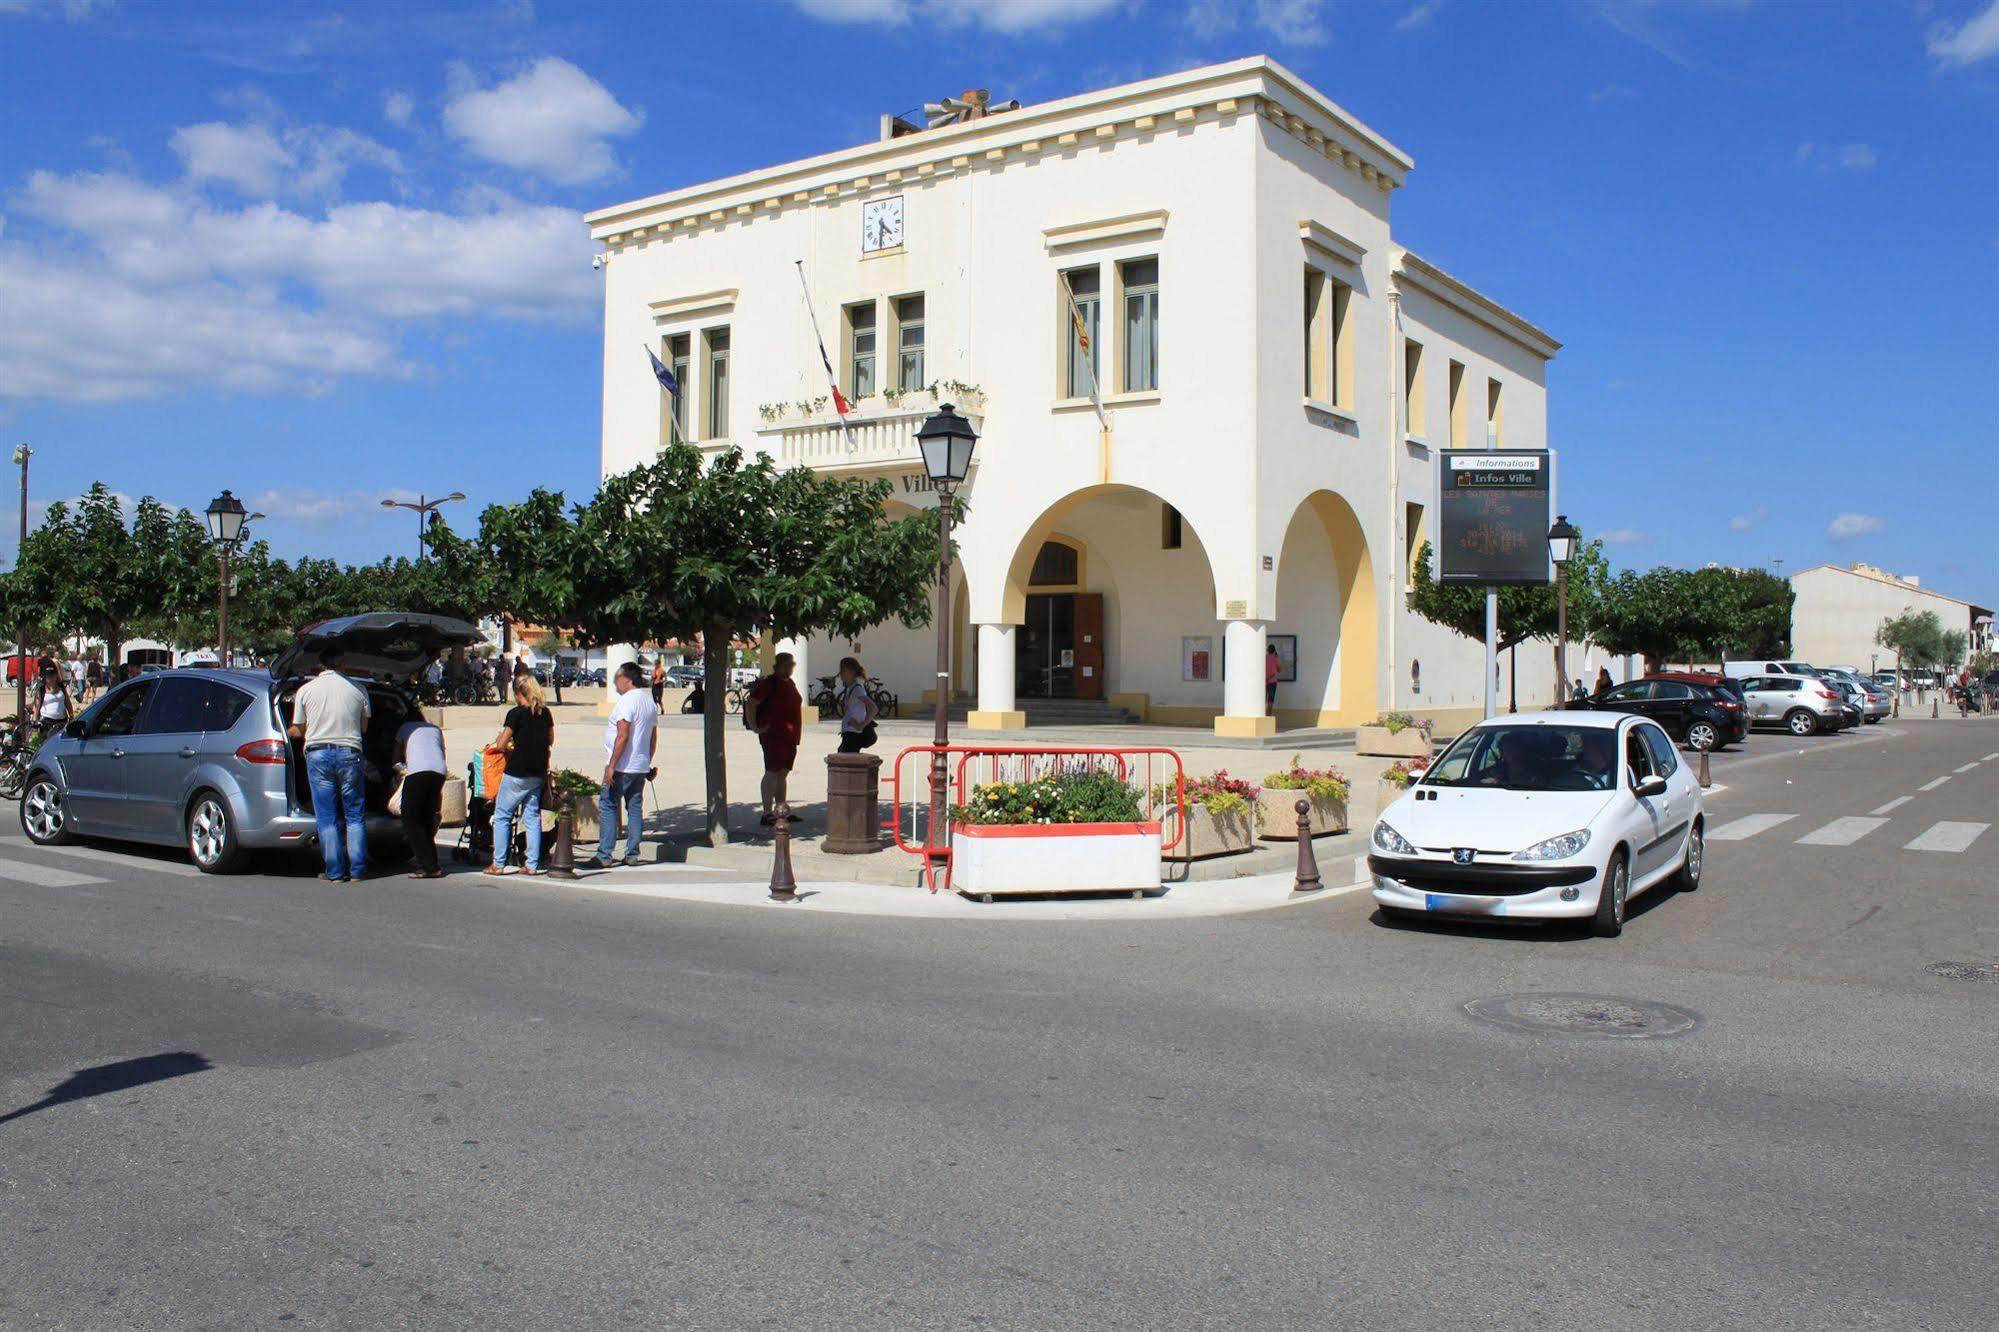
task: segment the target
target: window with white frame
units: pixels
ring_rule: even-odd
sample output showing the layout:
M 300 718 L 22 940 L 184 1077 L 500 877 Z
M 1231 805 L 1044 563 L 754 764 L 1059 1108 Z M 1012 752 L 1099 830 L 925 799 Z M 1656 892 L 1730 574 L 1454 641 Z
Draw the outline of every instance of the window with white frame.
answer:
M 877 335 L 877 311 L 875 302 L 869 301 L 846 306 L 844 311 L 847 339 L 848 361 L 847 388 L 849 397 L 856 402 L 876 393 Z
M 1124 261 L 1118 265 L 1123 307 L 1123 348 L 1121 389 L 1126 392 L 1152 391 L 1158 389 L 1159 305 L 1159 265 L 1156 257 Z
M 1062 273 L 1063 293 L 1062 325 L 1066 330 L 1062 385 L 1063 396 L 1070 398 L 1091 397 L 1099 363 L 1098 357 L 1101 295 L 1099 270 L 1093 266 Z
M 729 433 L 730 331 L 726 325 L 705 331 L 703 335 L 705 406 L 703 425 L 703 439 L 726 439 Z
M 910 390 L 922 388 L 926 383 L 925 348 L 925 297 L 921 294 L 899 297 L 895 301 L 897 355 L 896 388 Z
M 1406 434 L 1421 439 L 1427 439 L 1427 414 L 1424 389 L 1423 362 L 1423 345 L 1415 341 L 1405 339 L 1403 372 L 1406 409 Z
M 1304 316 L 1305 396 L 1312 401 L 1352 409 L 1352 348 L 1348 329 L 1351 289 L 1316 266 L 1307 265 L 1304 271 Z

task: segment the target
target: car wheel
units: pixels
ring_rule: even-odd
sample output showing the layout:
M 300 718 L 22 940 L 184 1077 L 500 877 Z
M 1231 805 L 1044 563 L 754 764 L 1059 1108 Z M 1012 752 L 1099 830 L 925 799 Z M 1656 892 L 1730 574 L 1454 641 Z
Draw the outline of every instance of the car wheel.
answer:
M 35 844 L 44 846 L 65 845 L 75 840 L 69 825 L 64 794 L 52 778 L 45 774 L 36 774 L 29 782 L 22 796 L 20 816 L 24 833 Z
M 1625 852 L 1619 851 L 1614 854 L 1604 874 L 1597 907 L 1592 920 L 1592 930 L 1598 937 L 1618 937 L 1624 925 L 1629 885 L 1629 862 Z
M 187 849 L 196 867 L 208 874 L 227 874 L 239 869 L 245 856 L 226 802 L 214 791 L 202 791 L 193 801 L 188 814 L 186 829 Z
M 1699 751 L 1719 748 L 1719 733 L 1712 723 L 1698 720 L 1689 725 L 1686 735 L 1686 741 L 1690 748 Z
M 1813 735 L 1819 728 L 1819 719 L 1807 709 L 1799 708 L 1786 713 L 1785 724 L 1792 734 L 1803 737 Z
M 1693 892 L 1699 888 L 1704 867 L 1704 828 L 1702 822 L 1696 821 L 1691 830 L 1682 866 L 1675 876 L 1674 885 L 1677 890 L 1683 892 Z

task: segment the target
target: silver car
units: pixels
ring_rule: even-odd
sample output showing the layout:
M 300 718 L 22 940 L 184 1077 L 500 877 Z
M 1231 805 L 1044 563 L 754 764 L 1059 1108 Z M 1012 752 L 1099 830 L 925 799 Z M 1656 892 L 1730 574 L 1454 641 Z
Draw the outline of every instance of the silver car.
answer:
M 1846 724 L 1840 697 L 1835 686 L 1815 676 L 1783 675 L 1762 675 L 1743 679 L 1743 698 L 1748 707 L 1751 726 L 1782 726 L 1801 737 L 1823 731 L 1836 731 Z
M 1892 714 L 1892 698 L 1888 690 L 1871 679 L 1847 668 L 1834 668 L 1822 669 L 1821 676 L 1833 682 L 1852 686 L 1849 696 L 1857 706 L 1864 721 L 1869 724 L 1877 723 Z
M 416 705 L 407 686 L 443 651 L 481 639 L 473 625 L 446 617 L 378 612 L 315 624 L 274 660 L 268 672 L 206 668 L 153 671 L 111 690 L 37 750 L 20 799 L 20 819 L 27 838 L 40 845 L 59 845 L 87 836 L 185 847 L 198 868 L 216 874 L 239 868 L 251 850 L 316 846 L 317 830 L 301 747 L 287 737 L 292 697 L 321 652 L 335 646 L 346 654 L 344 670 L 369 690 L 373 710 L 363 743 L 369 840 L 392 856 L 404 843 L 400 821 L 387 813 L 397 731 Z

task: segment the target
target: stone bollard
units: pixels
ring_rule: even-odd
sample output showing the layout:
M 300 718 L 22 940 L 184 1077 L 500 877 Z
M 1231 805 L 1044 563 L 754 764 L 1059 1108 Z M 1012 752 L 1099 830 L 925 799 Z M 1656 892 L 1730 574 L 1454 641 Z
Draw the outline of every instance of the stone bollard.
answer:
M 577 877 L 572 836 L 572 820 L 566 807 L 558 811 L 554 845 L 549 861 L 549 873 L 555 877 L 573 879 Z
M 1940 719 L 1940 700 L 1936 698 L 1932 698 L 1932 719 Z
M 1698 784 L 1704 790 L 1711 786 L 1709 752 L 1705 749 L 1701 749 L 1698 754 L 1697 778 Z
M 1296 802 L 1298 855 L 1294 894 L 1304 894 L 1318 891 L 1324 888 L 1316 861 L 1310 825 L 1310 802 L 1302 798 Z
M 774 818 L 774 859 L 769 893 L 771 900 L 781 902 L 799 902 L 791 860 L 790 841 L 791 808 L 788 803 L 780 802 L 776 808 Z
M 830 854 L 867 854 L 879 852 L 883 847 L 879 806 L 879 771 L 882 761 L 878 756 L 862 752 L 849 754 L 836 753 L 827 755 L 828 789 L 826 830 L 820 848 Z

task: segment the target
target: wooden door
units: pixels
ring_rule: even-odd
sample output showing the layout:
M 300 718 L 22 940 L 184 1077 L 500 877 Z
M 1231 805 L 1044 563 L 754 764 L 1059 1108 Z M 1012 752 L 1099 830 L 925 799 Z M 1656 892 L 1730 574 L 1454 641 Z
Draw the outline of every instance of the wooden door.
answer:
M 1076 668 L 1073 679 L 1073 697 L 1078 699 L 1101 700 L 1105 693 L 1104 672 L 1105 668 L 1103 599 L 1101 594 L 1077 593 L 1074 597 L 1075 656 Z

